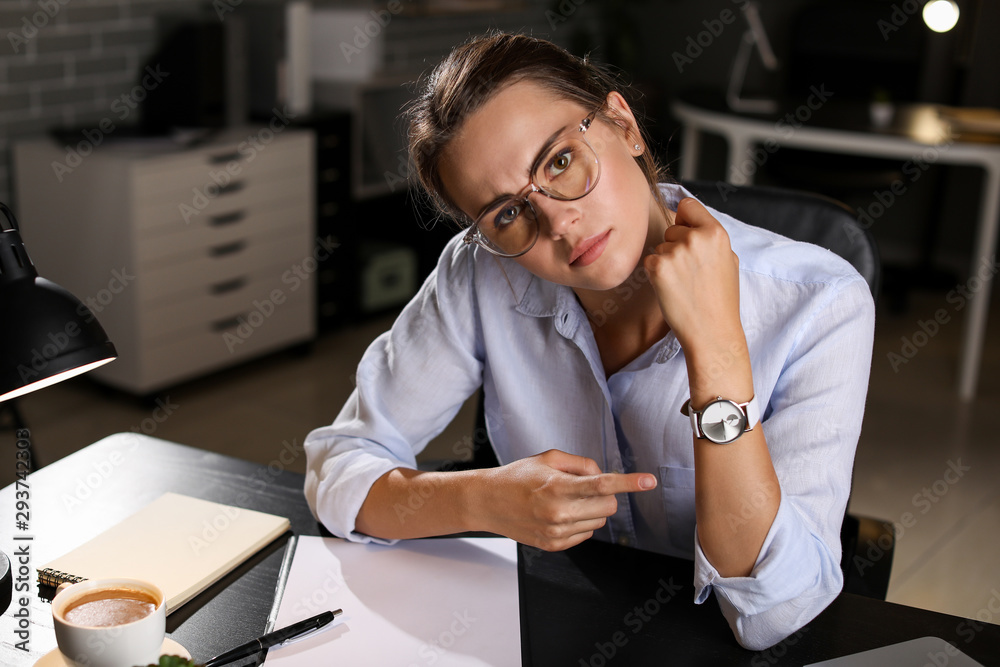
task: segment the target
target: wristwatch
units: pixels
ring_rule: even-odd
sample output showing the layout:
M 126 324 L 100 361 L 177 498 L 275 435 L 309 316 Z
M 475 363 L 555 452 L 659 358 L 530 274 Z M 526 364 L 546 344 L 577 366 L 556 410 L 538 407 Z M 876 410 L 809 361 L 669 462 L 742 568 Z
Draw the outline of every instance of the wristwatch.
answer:
M 695 437 L 708 440 L 717 444 L 727 444 L 736 440 L 745 432 L 752 430 L 760 419 L 760 410 L 756 396 L 746 403 L 739 403 L 719 396 L 699 411 L 691 410 L 689 398 L 681 407 L 681 413 L 689 417 Z

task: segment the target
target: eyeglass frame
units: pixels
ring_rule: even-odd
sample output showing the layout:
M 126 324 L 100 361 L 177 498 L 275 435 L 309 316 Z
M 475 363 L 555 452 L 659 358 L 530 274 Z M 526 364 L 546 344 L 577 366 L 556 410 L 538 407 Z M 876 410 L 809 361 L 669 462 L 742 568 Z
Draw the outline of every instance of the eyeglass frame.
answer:
M 551 194 L 534 183 L 535 173 L 544 159 L 549 155 L 546 151 L 540 154 L 531 167 L 528 185 L 513 199 L 525 203 L 535 217 L 536 223 L 536 232 L 535 237 L 525 250 L 513 254 L 505 253 L 494 248 L 479 228 L 479 222 L 482 216 L 472 222 L 463 240 L 466 245 L 475 243 L 495 256 L 506 258 L 514 258 L 524 255 L 532 249 L 540 236 L 541 225 L 537 225 L 537 212 L 528 198 L 529 194 L 538 193 L 557 201 L 576 201 L 590 194 L 596 187 L 600 180 L 601 172 L 601 165 L 599 156 L 596 150 L 586 138 L 586 132 L 590 129 L 597 114 L 596 110 L 580 122 L 579 126 L 574 130 L 581 133 L 578 138 L 593 152 L 597 168 L 597 174 L 590 188 L 579 196 L 567 198 Z M 552 145 L 557 145 L 562 136 L 573 131 L 573 129 L 569 129 L 557 136 Z

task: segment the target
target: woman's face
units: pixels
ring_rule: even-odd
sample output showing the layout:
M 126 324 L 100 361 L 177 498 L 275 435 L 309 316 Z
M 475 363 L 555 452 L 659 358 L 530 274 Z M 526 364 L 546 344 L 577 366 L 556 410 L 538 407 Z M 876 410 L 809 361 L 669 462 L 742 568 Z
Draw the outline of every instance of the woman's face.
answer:
M 589 194 L 574 201 L 559 201 L 538 193 L 527 195 L 538 216 L 540 235 L 531 250 L 513 260 L 544 280 L 584 290 L 609 290 L 625 282 L 636 269 L 650 234 L 650 215 L 656 208 L 643 173 L 634 158 L 638 134 L 634 129 L 634 119 L 623 98 L 613 93 L 608 101 L 633 128 L 628 134 L 596 119 L 584 136 L 597 152 L 601 170 L 599 182 Z M 484 206 L 504 195 L 518 195 L 529 184 L 531 168 L 547 140 L 563 128 L 574 128 L 593 111 L 557 96 L 534 82 L 522 81 L 506 87 L 468 118 L 443 153 L 440 168 L 441 179 L 449 196 L 473 220 Z

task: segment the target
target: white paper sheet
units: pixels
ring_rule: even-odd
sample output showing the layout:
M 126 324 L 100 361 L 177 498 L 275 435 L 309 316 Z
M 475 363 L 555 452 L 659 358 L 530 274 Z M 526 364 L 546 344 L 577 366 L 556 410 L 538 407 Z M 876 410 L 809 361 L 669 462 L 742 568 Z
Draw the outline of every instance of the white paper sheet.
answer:
M 269 651 L 265 664 L 275 667 L 293 667 L 331 664 L 388 667 L 455 667 L 480 666 L 503 667 L 520 665 L 520 645 L 516 553 L 516 542 L 502 538 L 475 538 L 408 540 L 392 546 L 354 544 L 338 539 L 300 536 L 274 627 L 281 628 L 329 609 L 343 608 L 343 613 L 323 632 Z

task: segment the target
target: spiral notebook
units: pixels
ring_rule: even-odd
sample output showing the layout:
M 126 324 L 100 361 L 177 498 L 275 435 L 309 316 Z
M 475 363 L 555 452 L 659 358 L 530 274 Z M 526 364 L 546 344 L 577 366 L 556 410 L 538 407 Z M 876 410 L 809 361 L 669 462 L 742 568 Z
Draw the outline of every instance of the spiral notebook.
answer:
M 135 578 L 151 581 L 161 588 L 166 598 L 168 614 L 207 588 L 272 541 L 287 531 L 290 525 L 287 518 L 171 493 L 167 493 L 134 514 L 69 552 L 38 569 L 38 582 L 44 585 L 57 586 L 61 583 L 112 577 Z

